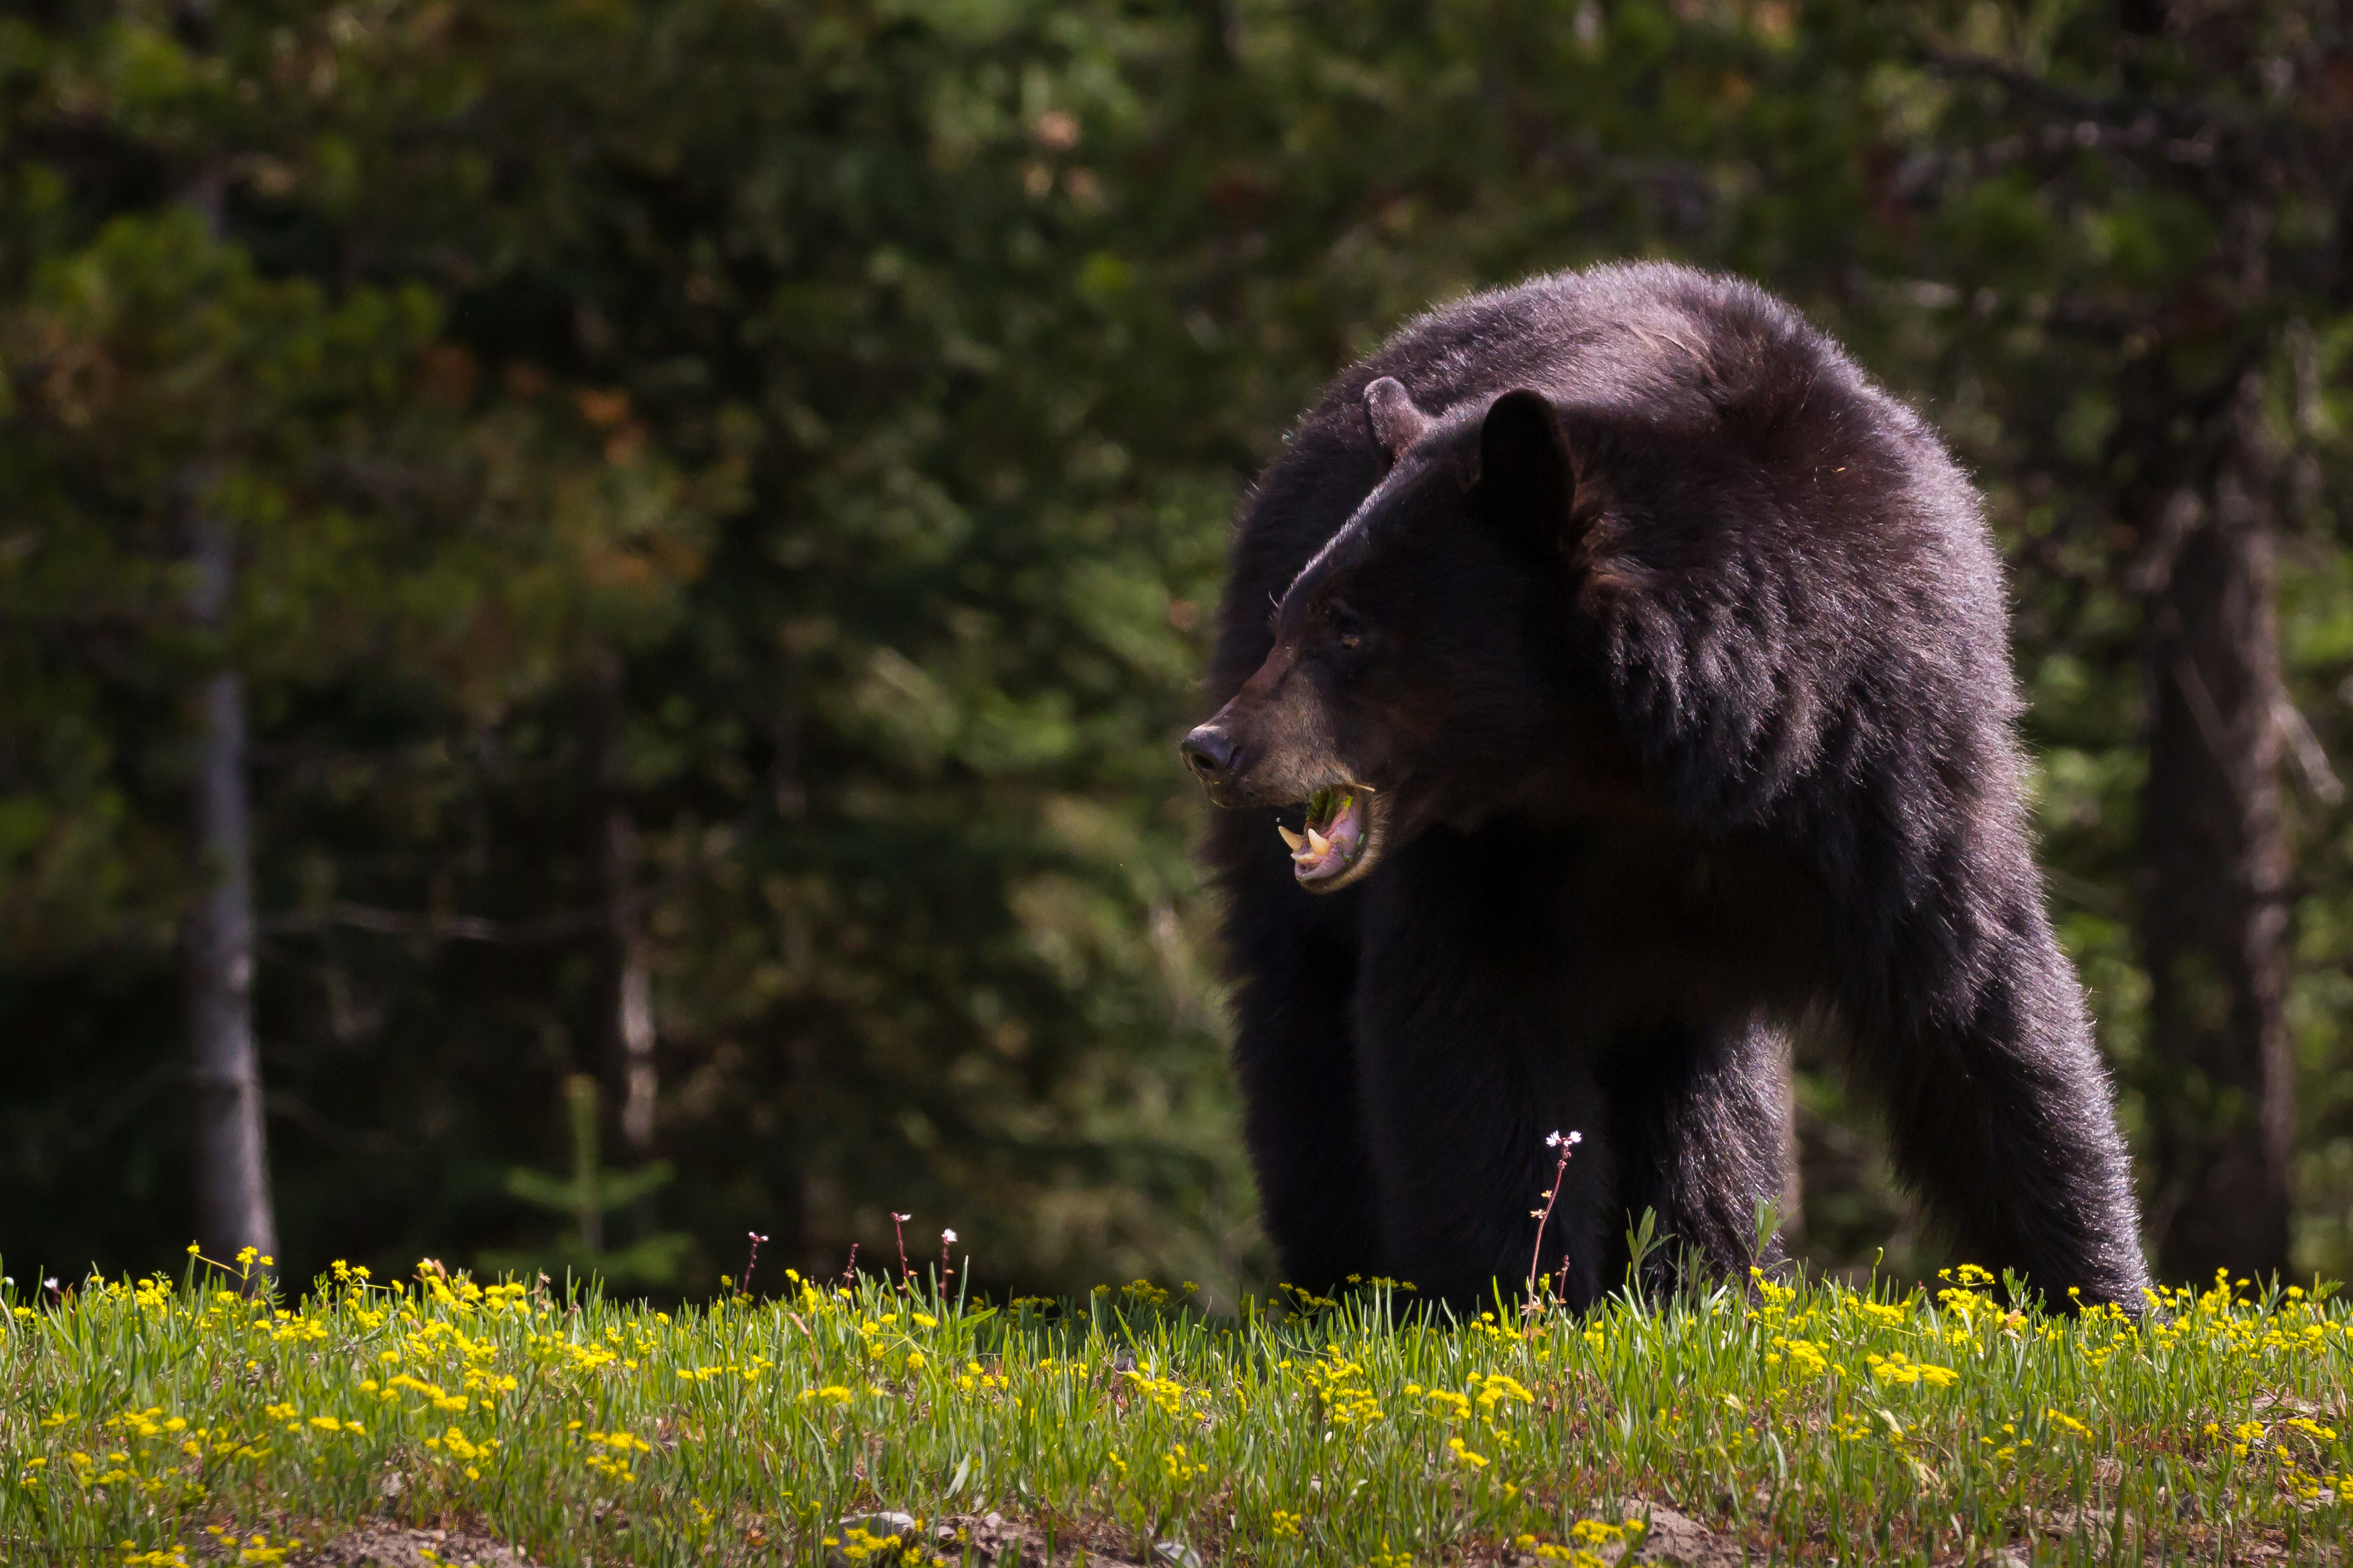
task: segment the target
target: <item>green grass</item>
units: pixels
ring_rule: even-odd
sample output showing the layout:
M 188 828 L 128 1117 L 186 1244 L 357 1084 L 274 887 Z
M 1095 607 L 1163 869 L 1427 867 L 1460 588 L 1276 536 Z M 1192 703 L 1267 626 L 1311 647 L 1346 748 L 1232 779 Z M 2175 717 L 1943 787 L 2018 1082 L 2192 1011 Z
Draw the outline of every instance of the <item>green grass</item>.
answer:
M 1533 1317 L 1439 1325 L 1386 1310 L 1391 1293 L 1212 1319 L 1140 1284 L 1070 1304 L 990 1308 L 922 1289 L 796 1282 L 790 1299 L 659 1312 L 625 1302 L 425 1275 L 387 1288 L 339 1268 L 297 1303 L 256 1299 L 206 1270 L 171 1280 L 99 1282 L 0 1315 L 0 1561 L 125 1564 L 274 1560 L 290 1536 L 314 1542 L 383 1519 L 485 1526 L 547 1563 L 810 1562 L 887 1558 L 838 1521 L 886 1510 L 954 1522 L 993 1510 L 1034 1527 L 1064 1562 L 1077 1546 L 1144 1562 L 1155 1542 L 1187 1542 L 1205 1563 L 1597 1563 L 1616 1553 L 1610 1531 L 1578 1522 L 1658 1506 L 1698 1519 L 1760 1560 L 1980 1563 L 2005 1547 L 2036 1562 L 2341 1560 L 2353 1313 L 2300 1292 L 2181 1294 L 2159 1318 L 2007 1313 L 1973 1270 L 1947 1290 L 1894 1298 L 1803 1281 Z

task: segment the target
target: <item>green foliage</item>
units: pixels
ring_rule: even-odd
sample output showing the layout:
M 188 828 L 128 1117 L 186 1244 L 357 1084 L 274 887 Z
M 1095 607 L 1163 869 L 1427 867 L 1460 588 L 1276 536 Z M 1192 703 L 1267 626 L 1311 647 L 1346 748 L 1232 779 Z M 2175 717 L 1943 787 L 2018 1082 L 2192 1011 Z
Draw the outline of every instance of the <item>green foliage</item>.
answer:
M 637 10 L 535 6 L 224 13 L 202 39 L 134 7 L 22 37 L 12 163 L 47 204 L 18 217 L 13 466 L 54 496 L 9 552 L 10 642 L 32 764 L 7 780 L 10 908 L 38 941 L 10 944 L 12 1029 L 34 1029 L 102 952 L 110 991 L 142 998 L 115 1061 L 169 1082 L 168 934 L 189 879 L 175 857 L 180 692 L 215 658 L 234 658 L 253 689 L 266 953 L 259 996 L 288 1229 L 400 1192 L 375 1246 L 399 1252 L 516 1224 L 496 1194 L 568 1072 L 606 1069 L 605 929 L 617 901 L 649 944 L 681 1217 L 705 1237 L 774 1226 L 800 1257 L 871 1235 L 890 1205 L 950 1213 L 1037 1281 L 1104 1256 L 1235 1273 L 1241 1217 L 1188 831 L 1164 737 L 1181 726 L 1235 472 L 1182 409 L 1235 417 L 1198 380 L 1131 374 L 1136 332 L 1192 341 L 1124 285 L 1096 165 L 1154 136 L 1134 82 L 1169 47 L 1156 28 L 1087 28 L 1041 7 L 916 24 L 846 9 L 795 16 L 724 4 Z M 195 647 L 177 612 L 175 512 L 201 500 L 234 521 L 244 574 L 228 647 Z M 142 664 L 94 679 L 88 626 L 104 599 Z M 71 1163 L 26 1138 L 18 1181 L 58 1193 Z M 49 149 L 89 122 L 105 128 L 95 171 Z M 600 859 L 613 813 L 631 829 L 618 889 Z M 29 1244 L 103 1247 L 82 1214 Z
M 342 1264 L 283 1308 L 206 1279 L 89 1283 L 37 1309 L 12 1300 L 0 1336 L 0 1548 L 39 1562 L 173 1564 L 225 1536 L 247 1544 L 332 1539 L 359 1525 L 478 1519 L 545 1563 L 825 1561 L 825 1550 L 898 1534 L 921 1563 L 965 1561 L 1000 1510 L 1030 1549 L 1148 1562 L 1155 1541 L 1222 1563 L 1603 1563 L 1605 1547 L 1699 1521 L 1722 1552 L 1922 1563 L 2017 1550 L 2060 1561 L 2336 1561 L 2346 1536 L 2353 1322 L 2339 1301 L 2215 1287 L 2172 1295 L 2162 1317 L 2007 1311 L 1982 1270 L 1958 1269 L 1932 1295 L 1763 1279 L 1653 1306 L 1617 1298 L 1588 1318 L 1554 1311 L 1455 1324 L 1412 1318 L 1409 1287 L 1374 1281 L 1361 1299 L 1217 1316 L 1144 1283 L 1069 1302 L 990 1306 L 928 1286 L 787 1280 L 787 1297 L 659 1312 L 575 1289 L 563 1293 L 421 1271 L 413 1286 L 379 1287 Z
M 575 1233 L 552 1248 L 536 1253 L 493 1249 L 481 1255 L 483 1271 L 506 1276 L 599 1278 L 614 1285 L 673 1286 L 693 1238 L 679 1231 L 644 1235 L 621 1252 L 607 1251 L 604 1245 L 605 1216 L 618 1209 L 642 1203 L 671 1182 L 676 1171 L 670 1162 L 659 1160 L 633 1171 L 610 1170 L 600 1163 L 600 1087 L 592 1076 L 576 1073 L 565 1084 L 573 1159 L 570 1175 L 561 1178 L 521 1165 L 507 1172 L 507 1194 L 531 1206 L 564 1215 L 575 1221 Z
M 149 1131 L 180 1090 L 172 931 L 197 874 L 184 854 L 189 691 L 225 659 L 247 677 L 264 934 L 257 993 L 285 1249 L 299 1271 L 343 1244 L 380 1268 L 545 1240 L 507 1173 L 565 1165 L 565 1081 L 591 1072 L 621 1101 L 612 980 L 628 942 L 650 972 L 661 1090 L 653 1147 L 678 1178 L 616 1215 L 613 1243 L 691 1233 L 681 1283 L 708 1285 L 748 1228 L 807 1269 L 883 1241 L 893 1209 L 960 1228 L 1009 1282 L 1065 1290 L 1106 1272 L 1206 1279 L 1229 1297 L 1260 1263 L 1234 1134 L 1208 907 L 1188 854 L 1199 811 L 1169 748 L 1191 719 L 1233 500 L 1323 378 L 1427 303 L 1539 268 L 1654 253 L 1741 268 L 1789 293 L 1936 417 L 1980 477 L 2018 573 L 2018 626 L 2058 910 L 2116 1057 L 2137 1076 L 2141 981 L 2130 944 L 2141 736 L 2132 562 L 2163 410 L 2253 354 L 2300 465 L 2284 622 L 2295 698 L 2325 748 L 2342 750 L 2350 660 L 2338 524 L 2351 328 L 2321 268 L 2344 210 L 2311 178 L 2276 195 L 2270 289 L 2207 312 L 2232 198 L 2190 161 L 2165 178 L 2075 127 L 2203 98 L 2271 126 L 2302 112 L 2211 68 L 2195 41 L 2118 45 L 2109 6 L 1455 3 L 1431 7 L 678 3 L 220 5 L 204 26 L 161 5 L 87 0 L 0 21 L 0 1034 L 16 1047 L 0 1139 L 11 1255 L 123 1264 L 186 1231 L 178 1146 Z M 2295 1018 L 2305 1074 L 2305 1263 L 2353 1258 L 2338 1220 L 2353 1184 L 2342 808 L 2306 794 Z M 1903 1216 L 1860 1115 L 1808 1058 L 1808 1242 L 1825 1263 L 1868 1258 Z M 241 574 L 227 631 L 203 638 L 185 616 L 183 521 L 198 505 L 235 528 Z M 2300 9 L 2253 8 L 2289 46 Z

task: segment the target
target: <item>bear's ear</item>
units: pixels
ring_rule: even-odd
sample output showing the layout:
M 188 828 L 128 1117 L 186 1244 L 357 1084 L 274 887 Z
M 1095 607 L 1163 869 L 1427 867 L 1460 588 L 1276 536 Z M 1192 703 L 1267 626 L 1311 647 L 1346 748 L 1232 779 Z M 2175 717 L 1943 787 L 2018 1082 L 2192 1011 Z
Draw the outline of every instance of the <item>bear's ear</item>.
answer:
M 1429 427 L 1430 418 L 1413 403 L 1410 395 L 1398 379 L 1384 376 L 1369 384 L 1363 395 L 1375 438 L 1393 465 Z
M 1575 468 L 1560 420 L 1547 397 L 1533 389 L 1508 391 L 1492 405 L 1482 426 L 1478 474 L 1472 493 L 1474 509 L 1483 519 L 1544 550 L 1565 546 L 1576 489 Z

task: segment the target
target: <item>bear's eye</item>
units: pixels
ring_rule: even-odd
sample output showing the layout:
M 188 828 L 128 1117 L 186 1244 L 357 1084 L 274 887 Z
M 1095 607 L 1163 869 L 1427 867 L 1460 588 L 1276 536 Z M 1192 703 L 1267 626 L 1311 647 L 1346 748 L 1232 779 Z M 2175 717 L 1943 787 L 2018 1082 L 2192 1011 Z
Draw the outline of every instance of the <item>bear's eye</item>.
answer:
M 1336 644 L 1342 650 L 1354 651 L 1359 647 L 1363 640 L 1362 626 L 1355 613 L 1345 603 L 1334 602 L 1328 609 L 1329 623 Z

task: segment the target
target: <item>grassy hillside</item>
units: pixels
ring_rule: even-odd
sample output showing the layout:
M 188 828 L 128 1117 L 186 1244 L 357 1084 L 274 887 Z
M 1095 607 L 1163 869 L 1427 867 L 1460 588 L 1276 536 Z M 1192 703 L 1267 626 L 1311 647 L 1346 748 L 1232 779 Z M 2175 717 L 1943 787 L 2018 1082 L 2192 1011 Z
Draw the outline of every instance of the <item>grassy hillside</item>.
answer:
M 2340 1561 L 2346 1530 L 2353 1312 L 2294 1289 L 2257 1299 L 2223 1282 L 2147 1319 L 2007 1312 L 1978 1270 L 1905 1298 L 1770 1279 L 1674 1301 L 1436 1325 L 1388 1310 L 1409 1293 L 1376 1281 L 1360 1300 L 1216 1312 L 1141 1283 L 1075 1302 L 983 1306 L 922 1284 L 791 1280 L 787 1297 L 665 1313 L 599 1297 L 442 1276 L 383 1285 L 341 1265 L 298 1302 L 260 1298 L 194 1259 L 181 1280 L 106 1281 L 12 1298 L 0 1335 L 0 1561 L 144 1567 L 180 1563 L 462 1562 L 503 1540 L 540 1563 L 1601 1563 L 1633 1547 L 1657 1557 L 1965 1562 Z

